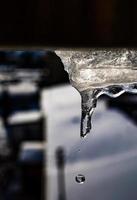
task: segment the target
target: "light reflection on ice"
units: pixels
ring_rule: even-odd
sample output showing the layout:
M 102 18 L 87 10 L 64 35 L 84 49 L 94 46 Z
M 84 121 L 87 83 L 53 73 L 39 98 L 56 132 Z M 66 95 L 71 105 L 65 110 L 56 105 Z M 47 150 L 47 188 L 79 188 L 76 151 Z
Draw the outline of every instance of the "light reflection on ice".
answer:
M 92 126 L 91 121 L 92 115 L 96 106 L 98 97 L 104 94 L 114 98 L 119 96 L 125 92 L 133 93 L 137 93 L 137 83 L 136 85 L 137 79 L 137 51 L 132 49 L 93 49 L 89 50 L 61 51 L 55 51 L 61 58 L 64 64 L 65 68 L 69 74 L 70 81 L 72 85 L 80 92 L 82 101 L 81 129 L 80 133 L 81 137 L 85 137 L 90 131 Z

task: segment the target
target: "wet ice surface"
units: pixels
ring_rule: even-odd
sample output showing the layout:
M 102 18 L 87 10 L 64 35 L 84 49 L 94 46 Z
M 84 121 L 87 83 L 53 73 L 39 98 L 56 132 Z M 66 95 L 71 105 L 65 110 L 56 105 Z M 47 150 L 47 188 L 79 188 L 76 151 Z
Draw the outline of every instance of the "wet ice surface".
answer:
M 133 50 L 121 49 L 105 49 L 107 50 L 91 49 L 93 50 L 73 51 L 56 51 L 56 52 L 61 58 L 64 64 L 66 70 L 69 74 L 70 80 L 73 86 L 78 89 L 79 92 L 84 91 L 89 89 L 93 89 L 105 87 L 112 85 L 126 83 L 131 83 L 136 82 L 137 73 L 136 68 L 137 70 L 137 51 Z
M 48 143 L 46 144 L 47 150 L 47 157 L 48 171 L 46 167 L 48 178 L 48 199 L 53 200 L 57 199 L 58 193 L 57 168 L 56 166 L 55 155 L 56 150 L 60 146 L 64 149 L 66 157 L 65 172 L 66 194 L 68 200 L 87 200 L 91 199 L 98 200 L 130 200 L 128 199 L 137 200 L 137 189 L 136 191 L 137 180 L 137 127 L 135 123 L 122 112 L 118 108 L 116 109 L 112 107 L 107 107 L 107 101 L 104 99 L 99 99 L 97 109 L 93 116 L 93 134 L 89 134 L 84 140 L 80 140 L 78 133 L 79 132 L 80 114 L 80 100 L 78 92 L 70 86 L 65 86 L 45 91 L 44 96 L 44 101 L 47 119 L 48 128 L 47 133 Z M 79 184 L 75 181 L 76 175 L 83 174 L 86 179 L 83 185 Z
M 109 96 L 115 98 L 119 96 L 125 92 L 133 93 L 137 93 L 137 51 L 130 49 L 131 50 L 125 49 L 108 49 L 104 50 L 96 49 L 91 50 L 71 51 L 55 51 L 61 58 L 64 64 L 66 71 L 68 72 L 71 84 L 80 92 L 82 101 L 81 129 L 80 133 L 81 137 L 85 137 L 90 131 L 92 127 L 91 121 L 92 115 L 95 109 L 97 103 L 97 99 L 104 94 Z

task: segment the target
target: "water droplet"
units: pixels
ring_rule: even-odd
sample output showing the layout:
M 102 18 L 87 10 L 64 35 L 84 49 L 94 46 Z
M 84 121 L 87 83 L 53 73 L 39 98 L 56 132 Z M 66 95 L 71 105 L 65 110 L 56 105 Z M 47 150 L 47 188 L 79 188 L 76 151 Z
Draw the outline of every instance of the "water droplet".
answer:
M 83 184 L 85 181 L 85 176 L 81 174 L 78 174 L 75 178 L 76 182 L 80 184 Z

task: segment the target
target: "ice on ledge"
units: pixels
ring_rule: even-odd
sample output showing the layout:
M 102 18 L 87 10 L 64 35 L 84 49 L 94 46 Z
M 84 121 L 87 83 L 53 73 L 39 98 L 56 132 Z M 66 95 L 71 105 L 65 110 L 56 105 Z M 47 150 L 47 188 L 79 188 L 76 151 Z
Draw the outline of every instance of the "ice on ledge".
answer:
M 84 50 L 66 51 L 64 50 L 60 51 L 56 51 L 57 55 L 60 56 L 65 67 L 65 70 L 69 73 L 69 77 L 72 85 L 80 91 L 91 89 L 106 87 L 112 85 L 119 85 L 124 84 L 133 83 L 137 82 L 137 50 L 127 49 L 92 49 L 90 50 Z
M 98 97 L 104 94 L 114 98 L 119 96 L 125 92 L 137 94 L 137 51 L 133 49 L 90 49 L 92 50 L 68 51 L 56 51 L 57 55 L 61 58 L 67 72 L 68 72 L 71 84 L 80 92 L 82 100 L 81 106 L 82 110 L 81 121 L 81 137 L 85 137 L 90 131 L 92 127 L 91 121 L 92 115 L 95 109 L 97 102 Z

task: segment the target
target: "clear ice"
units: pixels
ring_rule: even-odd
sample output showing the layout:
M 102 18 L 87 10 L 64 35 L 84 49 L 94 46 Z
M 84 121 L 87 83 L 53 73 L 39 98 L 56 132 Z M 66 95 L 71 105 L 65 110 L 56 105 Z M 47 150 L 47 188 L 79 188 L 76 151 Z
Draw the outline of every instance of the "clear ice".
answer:
M 82 109 L 81 122 L 81 134 L 80 132 L 81 137 L 85 137 L 90 131 L 92 127 L 91 120 L 94 111 L 97 104 L 97 99 L 103 94 L 107 95 L 111 97 L 115 98 L 119 96 L 125 92 L 132 93 L 137 93 L 137 50 L 133 49 L 93 49 L 89 50 L 77 50 L 71 51 L 60 50 L 56 51 L 57 55 L 61 58 L 67 72 L 68 72 L 71 84 L 78 90 L 81 96 L 82 101 L 81 105 Z

